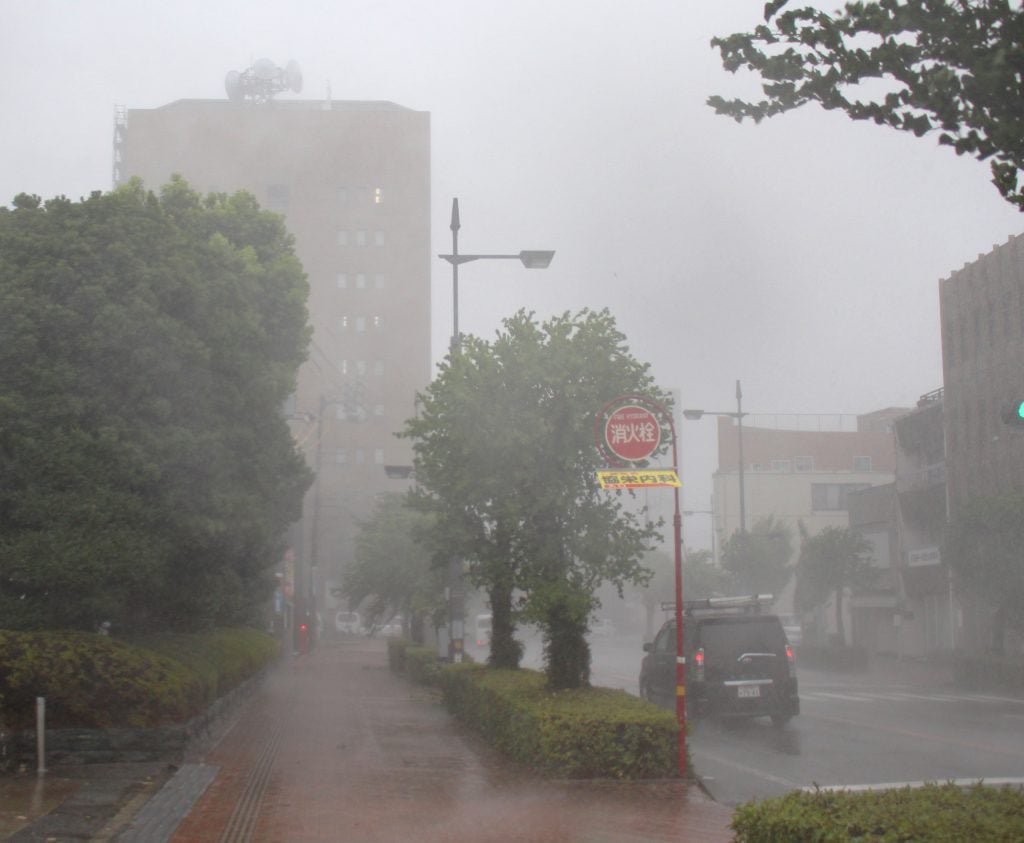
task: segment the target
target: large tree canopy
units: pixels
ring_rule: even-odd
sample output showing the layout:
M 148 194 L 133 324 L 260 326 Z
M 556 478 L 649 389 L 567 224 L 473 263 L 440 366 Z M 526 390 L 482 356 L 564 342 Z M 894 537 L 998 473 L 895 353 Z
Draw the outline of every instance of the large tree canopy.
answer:
M 602 465 L 593 438 L 594 419 L 605 404 L 623 394 L 643 394 L 666 400 L 656 389 L 646 366 L 633 358 L 608 311 L 562 315 L 542 324 L 523 311 L 507 319 L 493 343 L 471 337 L 448 358 L 423 398 L 421 415 L 407 423 L 406 434 L 414 440 L 416 474 L 421 506 L 437 513 L 439 537 L 436 546 L 467 561 L 473 583 L 488 590 L 493 615 L 492 664 L 515 666 L 519 656 L 513 637 L 513 596 L 520 595 L 519 616 L 540 624 L 545 632 L 548 681 L 553 687 L 574 687 L 589 681 L 589 651 L 584 637 L 601 583 L 644 582 L 647 574 L 640 561 L 654 538 L 654 526 L 624 504 L 622 496 L 600 490 L 595 472 Z
M 199 196 L 177 178 L 157 196 L 136 183 L 79 201 L 18 196 L 12 210 L 0 209 L 0 519 L 0 616 L 8 628 L 65 626 L 90 629 L 107 620 L 117 628 L 192 627 L 238 619 L 267 594 L 285 527 L 298 516 L 310 475 L 293 444 L 280 407 L 291 392 L 307 346 L 306 282 L 281 219 L 261 210 L 249 194 Z
M 355 540 L 354 559 L 345 572 L 342 589 L 353 608 L 360 605 L 372 628 L 398 613 L 402 614 L 411 637 L 420 644 L 424 642 L 424 620 L 428 616 L 439 620 L 444 608 L 443 574 L 432 565 L 431 555 L 420 539 L 429 529 L 430 519 L 408 506 L 406 495 L 389 493 L 380 495 L 370 516 L 360 522 Z
M 835 617 L 838 643 L 845 645 L 846 641 L 842 604 L 844 594 L 848 588 L 866 588 L 877 579 L 880 570 L 873 566 L 869 558 L 874 546 L 853 528 L 828 526 L 812 537 L 804 531 L 798 567 L 798 579 L 797 592 L 799 608 L 804 611 L 821 605 L 833 594 L 835 598 Z
M 758 519 L 750 530 L 744 532 L 737 530 L 723 544 L 721 554 L 723 568 L 732 575 L 740 591 L 744 593 L 765 593 L 778 595 L 788 582 L 792 575 L 790 560 L 793 553 L 793 540 L 792 529 L 785 523 L 770 515 Z
M 811 102 L 846 112 L 852 119 L 867 119 L 921 136 L 937 130 L 939 143 L 982 160 L 991 159 L 993 182 L 1006 199 L 1024 210 L 1024 184 L 1018 183 L 1024 157 L 1024 12 L 1018 3 L 999 0 L 895 0 L 846 4 L 844 12 L 830 15 L 810 6 L 784 11 L 788 0 L 771 0 L 765 4 L 765 23 L 752 31 L 713 39 L 726 69 L 733 72 L 744 67 L 760 75 L 765 99 L 755 102 L 713 96 L 707 101 L 719 113 L 757 121 Z M 861 84 L 882 79 L 882 84 Z

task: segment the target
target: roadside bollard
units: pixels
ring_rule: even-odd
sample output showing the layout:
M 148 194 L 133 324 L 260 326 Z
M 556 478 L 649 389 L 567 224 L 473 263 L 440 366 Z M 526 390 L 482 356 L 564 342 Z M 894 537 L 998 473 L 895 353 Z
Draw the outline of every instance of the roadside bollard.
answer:
M 37 774 L 42 775 L 46 773 L 45 760 L 45 697 L 36 697 L 36 704 L 37 758 Z

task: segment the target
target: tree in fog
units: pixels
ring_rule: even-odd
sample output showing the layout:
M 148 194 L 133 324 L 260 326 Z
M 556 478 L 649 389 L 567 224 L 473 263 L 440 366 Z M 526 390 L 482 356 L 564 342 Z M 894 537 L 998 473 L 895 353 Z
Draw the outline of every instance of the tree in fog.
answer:
M 12 210 L 0 209 L 0 576 L 0 614 L 7 628 L 77 627 L 90 630 L 107 620 L 117 629 L 188 628 L 244 620 L 269 595 L 287 524 L 296 519 L 311 476 L 294 446 L 280 407 L 291 392 L 307 347 L 306 282 L 280 218 L 262 211 L 249 194 L 201 198 L 177 178 L 157 196 L 136 183 L 77 202 L 18 195 Z
M 439 374 L 424 395 L 421 415 L 407 422 L 405 434 L 413 439 L 420 508 L 437 513 L 438 546 L 466 561 L 471 582 L 487 591 L 493 617 L 490 663 L 496 666 L 515 667 L 521 655 L 514 634 L 516 617 L 539 624 L 544 633 L 546 670 L 550 687 L 577 687 L 588 683 L 590 655 L 585 636 L 599 586 L 606 581 L 618 587 L 647 580 L 641 558 L 653 540 L 655 525 L 623 505 L 623 496 L 600 490 L 595 472 L 603 465 L 594 444 L 594 419 L 604 405 L 622 394 L 643 394 L 666 400 L 656 389 L 647 367 L 633 358 L 610 313 L 585 310 L 573 316 L 565 314 L 540 324 L 524 310 L 505 320 L 493 343 L 471 337 L 442 363 Z
M 794 551 L 792 529 L 785 523 L 770 515 L 757 520 L 751 529 L 744 532 L 737 529 L 721 548 L 722 567 L 732 575 L 738 589 L 744 593 L 766 593 L 778 595 L 790 580 L 793 573 L 789 563 Z
M 990 163 L 994 184 L 1006 199 L 1024 210 L 1024 186 L 1018 176 L 1024 162 L 1024 79 L 1020 73 L 1024 56 L 1024 9 L 1005 0 L 887 0 L 846 4 L 844 10 L 831 15 L 810 6 L 786 10 L 787 0 L 771 0 L 765 4 L 765 23 L 748 32 L 713 39 L 727 71 L 745 68 L 761 76 L 764 99 L 754 102 L 713 96 L 707 101 L 718 113 L 756 121 L 817 101 L 823 108 L 843 110 L 851 119 L 868 120 L 920 136 L 937 131 L 939 144 Z
M 410 507 L 405 494 L 387 493 L 379 496 L 374 509 L 368 518 L 359 521 L 352 562 L 347 566 L 341 590 L 353 609 L 359 605 L 372 626 L 382 623 L 397 613 L 403 614 L 411 638 L 419 643 L 424 643 L 424 620 L 429 617 L 439 620 L 444 610 L 443 573 L 432 566 L 432 557 L 422 538 L 428 531 L 430 519 Z
M 843 615 L 843 598 L 847 589 L 867 588 L 876 580 L 879 570 L 870 562 L 873 545 L 853 528 L 829 526 L 812 536 L 802 529 L 802 540 L 798 568 L 797 599 L 798 607 L 802 612 L 822 605 L 834 594 L 836 628 L 838 643 L 845 645 L 846 639 Z
M 735 591 L 735 580 L 733 575 L 715 563 L 710 550 L 699 549 L 684 551 L 682 563 L 682 586 L 684 602 L 728 595 Z M 665 605 L 675 603 L 675 566 L 674 557 L 664 550 L 655 550 L 644 556 L 644 563 L 652 572 L 651 580 L 640 593 L 640 598 L 645 610 L 645 636 L 649 641 L 656 630 L 654 621 Z
M 999 495 L 981 497 L 969 500 L 948 524 L 941 555 L 953 568 L 961 585 L 994 607 L 992 649 L 1001 655 L 1005 650 L 1005 636 L 1007 629 L 1024 630 L 1024 496 L 1018 492 Z

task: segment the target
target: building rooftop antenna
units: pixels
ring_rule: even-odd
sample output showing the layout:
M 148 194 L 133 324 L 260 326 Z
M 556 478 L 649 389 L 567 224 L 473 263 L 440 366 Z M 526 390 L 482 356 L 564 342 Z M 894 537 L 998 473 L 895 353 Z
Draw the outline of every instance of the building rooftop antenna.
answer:
M 301 69 L 296 61 L 290 60 L 284 68 L 278 66 L 268 58 L 260 58 L 244 71 L 229 70 L 225 79 L 225 90 L 229 101 L 237 103 L 269 104 L 277 93 L 288 90 L 297 93 L 301 91 L 303 79 Z

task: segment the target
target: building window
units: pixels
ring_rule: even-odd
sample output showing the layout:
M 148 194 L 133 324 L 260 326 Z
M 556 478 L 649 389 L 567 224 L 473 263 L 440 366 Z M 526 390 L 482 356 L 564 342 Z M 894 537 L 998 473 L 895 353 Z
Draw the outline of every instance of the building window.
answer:
M 348 246 L 348 234 L 347 230 L 339 230 L 337 233 L 337 245 L 342 246 Z
M 813 511 L 844 511 L 848 509 L 847 502 L 848 493 L 871 487 L 870 484 L 854 483 L 813 483 L 811 487 Z
M 383 204 L 383 193 L 382 188 L 378 187 L 374 189 L 374 204 L 379 205 Z
M 853 470 L 857 472 L 870 472 L 872 469 L 872 461 L 870 456 L 853 456 Z
M 334 458 L 336 464 L 346 464 L 348 460 L 348 455 L 346 449 L 340 448 L 335 450 L 335 454 Z
M 336 200 L 338 205 L 343 206 L 347 205 L 349 201 L 349 192 L 347 187 L 338 187 L 336 190 Z
M 364 464 L 365 460 L 365 455 L 363 449 L 360 448 L 355 450 L 355 460 L 356 464 Z
M 365 317 L 361 316 L 357 316 L 355 319 L 355 330 L 358 332 L 364 332 L 366 325 L 366 321 Z
M 362 376 L 366 374 L 366 362 L 362 360 L 356 361 L 356 373 L 358 376 Z
M 355 280 L 355 285 L 356 289 L 366 289 L 366 275 L 362 273 L 357 273 Z
M 367 242 L 367 236 L 365 230 L 357 230 L 355 233 L 355 242 L 357 246 L 366 246 Z
M 267 186 L 267 205 L 269 209 L 279 213 L 283 213 L 287 211 L 289 203 L 289 189 L 288 185 L 282 184 L 272 184 Z
M 799 472 L 806 472 L 814 470 L 814 458 L 811 456 L 798 456 L 794 458 L 795 470 Z
M 338 289 L 347 289 L 348 281 L 347 274 L 343 273 L 336 273 L 336 285 Z
M 383 321 L 381 316 L 376 316 L 376 315 L 372 317 L 372 325 L 374 329 L 378 329 L 382 327 Z
M 373 408 L 373 415 L 378 418 L 383 417 L 384 413 L 384 408 L 383 404 L 376 404 Z
M 382 230 L 378 230 L 374 232 L 374 244 L 377 246 L 385 246 L 385 232 Z
M 771 471 L 776 472 L 792 472 L 792 466 L 791 461 L 787 459 L 777 460 L 772 459 L 771 462 Z
M 380 465 L 384 464 L 384 454 L 383 449 L 374 449 L 374 463 Z
M 375 274 L 374 277 L 374 287 L 379 290 L 385 288 L 385 274 Z
M 376 376 L 383 376 L 384 372 L 384 363 L 380 360 L 376 360 L 373 364 L 373 374 Z
M 338 367 L 341 374 L 344 375 L 348 375 L 349 367 L 347 359 L 342 359 L 340 362 Z
M 341 316 L 338 320 L 338 327 L 339 331 L 344 331 L 348 329 L 349 325 L 349 316 Z

